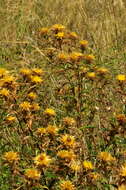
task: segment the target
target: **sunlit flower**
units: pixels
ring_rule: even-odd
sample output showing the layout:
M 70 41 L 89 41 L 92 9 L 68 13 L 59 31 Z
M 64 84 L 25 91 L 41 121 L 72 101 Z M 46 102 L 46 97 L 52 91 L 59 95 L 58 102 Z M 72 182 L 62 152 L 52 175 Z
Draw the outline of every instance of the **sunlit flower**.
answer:
M 126 122 L 126 115 L 124 114 L 120 114 L 116 115 L 116 117 L 117 121 L 121 124 L 125 124 Z
M 6 121 L 11 122 L 12 122 L 16 121 L 16 117 L 11 115 L 6 117 Z
M 46 167 L 49 166 L 52 161 L 48 155 L 45 154 L 47 153 L 42 153 L 40 154 L 34 158 L 34 163 L 38 166 Z
M 35 92 L 31 92 L 27 95 L 31 100 L 35 100 L 37 98 L 37 94 Z
M 111 162 L 117 160 L 108 152 L 101 152 L 101 154 L 100 152 L 98 156 L 99 158 L 99 159 L 105 162 Z
M 60 189 L 63 190 L 75 190 L 75 188 L 71 181 L 67 180 L 66 181 L 62 181 L 60 185 Z
M 33 74 L 39 75 L 43 74 L 44 71 L 40 68 L 33 68 L 32 70 Z
M 41 28 L 39 30 L 39 34 L 44 35 L 46 35 L 49 31 L 50 30 L 46 27 Z
M 71 160 L 73 161 L 71 161 L 69 166 L 71 170 L 75 172 L 79 172 L 81 168 L 81 165 L 79 161 Z
M 84 169 L 89 170 L 95 169 L 94 168 L 94 167 L 91 161 L 89 161 L 85 160 L 83 163 L 83 165 Z
M 90 54 L 89 55 L 85 55 L 85 60 L 89 63 L 90 63 L 95 60 L 95 56 Z
M 65 33 L 63 32 L 59 32 L 54 36 L 58 39 L 63 39 L 65 37 Z
M 36 111 L 40 110 L 40 107 L 38 103 L 32 103 L 31 105 L 31 109 L 32 111 Z
M 4 160 L 10 163 L 12 163 L 19 160 L 20 159 L 18 153 L 17 152 L 9 151 L 11 152 L 6 152 L 3 157 Z
M 22 102 L 19 106 L 22 110 L 27 111 L 29 111 L 31 109 L 31 105 L 30 102 L 26 101 Z
M 56 24 L 52 26 L 51 29 L 52 30 L 56 32 L 59 32 L 64 30 L 65 28 L 66 27 L 60 24 Z
M 116 76 L 116 78 L 119 82 L 123 82 L 126 81 L 126 75 L 120 74 Z
M 6 75 L 5 77 L 4 75 L 3 82 L 9 84 L 15 82 L 15 78 L 14 77 L 10 75 Z
M 61 141 L 65 146 L 74 147 L 75 145 L 75 140 L 74 136 L 73 136 L 66 134 L 64 135 L 62 135 L 60 141 L 61 139 Z
M 7 74 L 9 71 L 4 68 L 0 68 L 0 77 L 1 77 Z
M 3 87 L 0 91 L 0 95 L 7 97 L 11 96 L 10 95 L 10 91 L 8 89 L 4 88 Z
M 27 68 L 22 68 L 21 70 L 20 68 L 20 73 L 25 76 L 27 76 L 31 75 L 32 72 L 31 69 Z
M 75 40 L 79 37 L 78 36 L 75 32 L 69 32 L 68 34 L 68 38 L 74 40 Z
M 58 151 L 57 156 L 63 159 L 65 159 L 69 161 L 73 160 L 73 158 L 74 160 L 76 156 L 75 155 L 73 151 L 71 149 L 70 151 L 66 150 L 60 150 L 62 151 Z
M 94 78 L 95 80 L 96 76 L 95 72 L 88 72 L 87 75 L 88 78 L 93 80 Z
M 51 116 L 55 116 L 56 114 L 55 110 L 51 108 L 47 108 L 44 112 L 45 115 Z
M 80 43 L 80 46 L 82 50 L 86 50 L 85 49 L 88 45 L 88 41 L 86 40 L 82 40 L 78 43 Z
M 53 125 L 48 125 L 46 129 L 47 133 L 51 134 L 52 135 L 56 135 L 58 131 L 58 130 L 57 126 Z
M 121 167 L 120 171 L 120 175 L 126 177 L 126 164 L 125 164 Z
M 104 74 L 108 73 L 108 69 L 107 69 L 103 67 L 99 68 L 98 67 L 97 71 L 100 75 L 104 75 Z
M 119 186 L 118 189 L 119 190 L 126 190 L 126 185 L 124 184 L 123 184 Z
M 79 52 L 74 52 L 69 55 L 69 59 L 73 62 L 77 62 L 82 60 L 84 57 L 85 56 L 81 53 Z
M 36 132 L 38 135 L 42 135 L 46 133 L 46 128 L 45 128 L 41 127 L 43 128 L 38 128 Z
M 36 169 L 34 168 L 30 168 L 32 169 L 26 169 L 25 172 L 25 176 L 30 179 L 35 180 L 39 180 L 41 175 L 40 171 L 39 171 Z
M 42 78 L 36 75 L 29 77 L 31 78 L 31 82 L 38 84 L 36 83 L 42 83 L 44 81 L 41 79 Z
M 64 61 L 68 61 L 69 59 L 69 58 L 68 54 L 64 53 L 59 53 L 57 57 L 59 59 L 57 60 Z
M 70 117 L 67 117 L 63 118 L 63 121 L 65 125 L 71 125 L 69 126 L 76 124 L 76 122 L 74 118 Z

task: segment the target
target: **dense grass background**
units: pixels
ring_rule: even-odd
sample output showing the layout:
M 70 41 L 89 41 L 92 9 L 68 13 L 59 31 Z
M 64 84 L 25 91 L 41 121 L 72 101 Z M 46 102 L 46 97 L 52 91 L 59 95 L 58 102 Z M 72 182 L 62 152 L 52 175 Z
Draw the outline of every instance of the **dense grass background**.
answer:
M 110 190 L 114 189 L 113 183 L 111 186 L 111 173 L 112 173 L 115 185 L 120 183 L 118 175 L 118 165 L 123 163 L 125 159 L 125 134 L 122 128 L 117 129 L 117 137 L 115 134 L 112 126 L 118 127 L 118 124 L 113 117 L 120 113 L 125 113 L 125 89 L 117 85 L 116 75 L 121 73 L 125 75 L 126 67 L 126 4 L 125 0 L 63 0 L 21 0 L 0 0 L 0 21 L 1 25 L 0 32 L 0 67 L 5 67 L 13 73 L 17 78 L 20 85 L 15 87 L 16 99 L 16 105 L 19 105 L 26 97 L 30 87 L 30 84 L 18 74 L 19 69 L 23 67 L 42 67 L 46 73 L 44 77 L 45 83 L 36 90 L 40 97 L 37 101 L 40 105 L 42 109 L 37 115 L 38 119 L 33 127 L 33 131 L 24 131 L 28 124 L 23 121 L 23 117 L 18 119 L 24 122 L 23 125 L 24 134 L 17 128 L 18 124 L 14 125 L 13 131 L 4 120 L 6 116 L 12 112 L 20 116 L 20 110 L 13 110 L 13 102 L 11 108 L 11 102 L 4 102 L 5 106 L 1 103 L 1 110 L 0 129 L 2 129 L 0 133 L 1 142 L 0 151 L 1 155 L 12 147 L 15 151 L 22 153 L 21 163 L 19 167 L 22 173 L 30 164 L 33 156 L 42 149 L 35 146 L 42 145 L 34 133 L 39 125 L 42 125 L 43 120 L 40 119 L 40 115 L 48 105 L 54 107 L 58 113 L 56 120 L 51 122 L 62 126 L 62 117 L 69 115 L 76 118 L 76 113 L 72 109 L 73 103 L 76 104 L 71 97 L 72 84 L 76 88 L 75 80 L 71 81 L 71 86 L 67 86 L 63 93 L 68 93 L 67 96 L 58 94 L 58 88 L 62 90 L 62 83 L 66 80 L 64 75 L 57 74 L 60 68 L 53 67 L 55 64 L 55 59 L 50 61 L 54 64 L 51 65 L 46 55 L 43 43 L 38 37 L 38 32 L 41 27 L 49 27 L 57 23 L 62 24 L 72 31 L 76 32 L 80 39 L 84 39 L 89 41 L 89 53 L 96 55 L 95 67 L 105 66 L 109 71 L 109 77 L 101 82 L 96 83 L 88 80 L 84 83 L 84 91 L 86 88 L 86 108 L 82 115 L 85 120 L 84 127 L 78 129 L 74 128 L 69 132 L 77 134 L 77 141 L 80 137 L 80 155 L 81 159 L 84 157 L 94 162 L 98 168 L 103 169 L 104 176 L 104 169 L 97 163 L 96 156 L 100 151 L 108 150 L 119 160 L 111 172 L 107 173 L 107 177 L 95 186 L 88 186 L 87 189 L 94 190 L 91 188 Z M 6 164 L 5 165 L 0 168 L 2 175 L 0 182 L 2 185 L 2 190 L 9 190 L 8 182 L 14 184 L 15 189 L 23 189 L 22 184 L 25 183 L 16 178 L 19 184 L 10 180 L 11 172 Z M 96 116 L 92 119 L 94 106 L 96 106 Z M 50 176 L 45 174 L 47 181 L 47 185 L 50 181 Z M 82 190 L 81 183 L 78 179 L 79 183 L 78 189 Z M 50 143 L 49 137 L 45 137 L 46 142 Z M 71 176 L 76 185 L 76 177 Z M 107 79 L 108 82 L 103 90 L 102 89 Z M 83 188 L 86 186 L 86 177 Z M 111 139 L 111 133 L 114 133 L 113 137 Z M 24 144 L 21 142 L 26 138 Z M 2 126 L 5 126 L 4 131 Z M 91 138 L 92 143 L 89 143 Z M 27 146 L 24 145 L 26 141 Z M 26 155 L 27 160 L 24 159 Z M 69 78 L 69 73 L 67 77 Z

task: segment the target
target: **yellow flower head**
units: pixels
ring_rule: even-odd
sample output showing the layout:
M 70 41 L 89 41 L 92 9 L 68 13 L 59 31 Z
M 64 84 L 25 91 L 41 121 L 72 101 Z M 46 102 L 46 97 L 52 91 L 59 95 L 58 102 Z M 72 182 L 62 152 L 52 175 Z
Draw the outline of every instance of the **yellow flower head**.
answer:
M 125 164 L 121 167 L 120 171 L 120 175 L 126 177 L 126 164 Z
M 45 115 L 51 116 L 55 116 L 56 114 L 57 113 L 53 110 L 55 109 L 47 108 L 44 112 Z
M 63 121 L 65 125 L 71 125 L 69 126 L 76 124 L 76 120 L 75 122 L 74 118 L 70 117 L 66 117 L 62 119 L 64 120 Z
M 36 111 L 40 110 L 40 107 L 38 103 L 32 103 L 31 105 L 31 109 L 32 111 Z
M 63 32 L 59 32 L 54 36 L 58 39 L 63 39 L 65 37 L 65 33 Z
M 89 63 L 90 63 L 95 60 L 95 56 L 90 54 L 89 55 L 85 55 L 85 60 Z
M 46 129 L 48 131 L 46 132 L 52 135 L 56 135 L 58 131 L 58 130 L 57 126 L 53 125 L 48 125 Z
M 44 35 L 46 35 L 49 31 L 50 30 L 46 27 L 41 28 L 39 30 L 39 34 Z
M 6 117 L 6 121 L 11 122 L 12 122 L 16 121 L 16 117 L 14 116 L 10 116 L 12 115 Z
M 38 128 L 36 132 L 38 135 L 42 135 L 46 133 L 46 129 L 44 128 Z
M 33 68 L 32 70 L 33 74 L 39 75 L 43 74 L 44 71 L 42 69 L 38 68 Z
M 37 94 L 35 92 L 31 92 L 27 95 L 31 100 L 35 100 L 37 98 Z
M 126 115 L 124 114 L 118 114 L 116 117 L 117 121 L 121 124 L 125 124 L 126 122 Z
M 31 78 L 31 82 L 35 83 L 36 84 L 42 83 L 44 81 L 41 79 L 42 78 L 36 75 L 29 77 Z
M 25 172 L 26 179 L 27 178 L 34 180 L 39 180 L 41 175 L 41 174 L 37 169 L 33 168 L 29 169 L 26 169 Z
M 22 110 L 27 111 L 29 111 L 31 109 L 31 105 L 30 102 L 26 101 L 22 102 L 19 106 Z
M 49 156 L 46 155 L 46 153 L 42 153 L 40 154 L 34 158 L 34 162 L 37 166 L 48 167 L 52 161 Z
M 7 97 L 11 96 L 10 95 L 10 91 L 8 89 L 4 88 L 3 87 L 0 91 L 0 95 Z
M 74 152 L 70 150 L 71 151 L 64 150 L 60 150 L 62 151 L 58 151 L 57 156 L 63 159 L 65 159 L 69 161 L 73 160 L 73 158 L 74 160 L 76 156 L 75 156 Z
M 64 61 L 68 61 L 69 59 L 69 58 L 68 54 L 64 53 L 59 53 L 57 57 L 59 59 L 57 60 Z
M 60 185 L 60 189 L 63 190 L 75 190 L 75 188 L 71 181 L 67 180 L 66 181 L 62 181 Z
M 17 152 L 9 151 L 11 152 L 6 152 L 3 157 L 4 160 L 10 163 L 12 163 L 19 160 L 20 159 L 18 153 Z
M 79 52 L 74 52 L 69 55 L 69 59 L 73 62 L 77 62 L 82 60 L 84 57 L 85 56 L 81 53 Z
M 116 76 L 116 79 L 120 82 L 126 82 L 126 75 L 120 74 Z
M 81 49 L 85 49 L 87 47 L 88 43 L 88 41 L 86 40 L 82 40 L 79 42 L 80 44 Z
M 108 73 L 108 69 L 107 69 L 103 67 L 99 68 L 98 67 L 97 72 L 102 75 L 103 75 L 107 73 Z
M 66 27 L 60 24 L 56 24 L 52 26 L 51 29 L 52 31 L 59 32 L 64 30 L 65 28 Z
M 31 69 L 27 68 L 22 68 L 21 70 L 20 68 L 20 73 L 25 76 L 27 76 L 31 75 L 32 72 Z
M 71 170 L 75 172 L 79 172 L 81 170 L 81 166 L 79 161 L 78 161 L 72 160 L 74 161 L 71 161 L 69 166 Z
M 14 82 L 15 82 L 15 78 L 14 77 L 10 75 L 11 76 L 7 75 L 3 78 L 4 85 L 5 83 L 10 84 Z
M 119 190 L 126 190 L 126 185 L 124 184 L 123 184 L 119 186 L 118 189 Z
M 2 77 L 8 73 L 8 71 L 4 68 L 0 68 L 0 77 Z
M 73 136 L 66 134 L 61 136 L 61 141 L 65 146 L 74 147 L 75 145 L 75 140 L 74 136 Z
M 88 78 L 92 80 L 96 78 L 96 76 L 95 72 L 88 72 L 87 75 Z
M 101 152 L 98 156 L 100 160 L 101 160 L 105 162 L 110 162 L 115 161 L 115 158 L 108 152 Z
M 92 172 L 88 175 L 92 178 L 91 179 L 95 181 L 100 179 L 101 177 L 99 173 L 95 172 Z
M 68 38 L 74 40 L 75 40 L 79 37 L 78 36 L 75 32 L 69 32 L 68 34 Z
M 92 163 L 93 162 L 87 161 L 85 160 L 83 163 L 83 165 L 84 169 L 89 170 L 95 169 L 94 168 L 94 167 Z

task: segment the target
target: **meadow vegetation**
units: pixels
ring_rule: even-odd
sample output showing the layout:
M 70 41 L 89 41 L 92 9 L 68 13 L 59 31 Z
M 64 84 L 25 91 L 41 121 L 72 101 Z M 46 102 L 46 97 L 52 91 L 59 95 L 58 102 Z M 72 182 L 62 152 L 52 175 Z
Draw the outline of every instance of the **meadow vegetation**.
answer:
M 105 190 L 126 190 L 126 78 L 126 66 L 125 38 L 126 27 L 125 29 L 126 4 L 121 0 L 101 0 L 84 1 L 80 0 L 61 1 L 59 0 L 54 1 L 50 0 L 37 1 L 33 0 L 22 1 L 10 0 L 0 1 L 0 19 L 1 23 L 0 38 L 0 156 L 0 190 Z

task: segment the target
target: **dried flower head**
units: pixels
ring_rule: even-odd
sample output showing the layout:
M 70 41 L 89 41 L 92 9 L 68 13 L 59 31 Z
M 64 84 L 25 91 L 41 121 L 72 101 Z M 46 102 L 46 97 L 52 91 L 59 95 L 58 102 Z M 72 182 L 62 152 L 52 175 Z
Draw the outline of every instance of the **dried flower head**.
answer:
M 81 166 L 80 161 L 72 160 L 69 165 L 70 169 L 74 172 L 79 172 L 81 170 Z
M 39 29 L 39 34 L 42 35 L 47 35 L 49 31 L 49 28 L 45 27 Z
M 69 55 L 69 59 L 73 62 L 78 62 L 82 60 L 83 60 L 84 56 L 82 53 L 78 52 L 74 52 Z
M 89 63 L 93 63 L 91 62 L 95 60 L 95 56 L 90 54 L 89 55 L 85 55 L 85 60 Z
M 45 154 L 47 153 L 42 153 L 40 154 L 34 158 L 34 162 L 37 166 L 48 167 L 52 161 L 48 155 Z
M 40 171 L 36 170 L 38 169 L 32 168 L 31 169 L 27 169 L 25 170 L 25 174 L 26 178 L 34 180 L 39 180 L 41 175 Z
M 68 38 L 74 40 L 78 39 L 78 35 L 74 32 L 69 32 L 67 36 Z
M 76 123 L 75 119 L 71 117 L 65 117 L 64 119 L 63 117 L 63 121 L 65 125 L 71 125 L 69 126 L 74 125 L 76 124 Z
M 20 159 L 18 153 L 16 152 L 11 151 L 9 152 L 5 152 L 4 156 L 3 157 L 4 160 L 10 163 L 12 163 L 18 161 Z
M 98 74 L 103 75 L 108 73 L 108 69 L 107 69 L 103 67 L 99 68 L 98 67 L 97 72 Z
M 75 188 L 71 181 L 67 180 L 66 181 L 62 181 L 60 185 L 60 189 L 63 190 L 75 190 Z
M 69 55 L 65 53 L 59 53 L 57 56 L 58 60 L 62 62 L 70 60 L 69 59 Z
M 125 124 L 126 122 L 126 115 L 124 114 L 120 114 L 116 115 L 116 117 L 117 121 L 121 124 Z
M 81 40 L 79 43 L 82 50 L 86 50 L 85 49 L 88 45 L 88 41 L 86 40 Z

